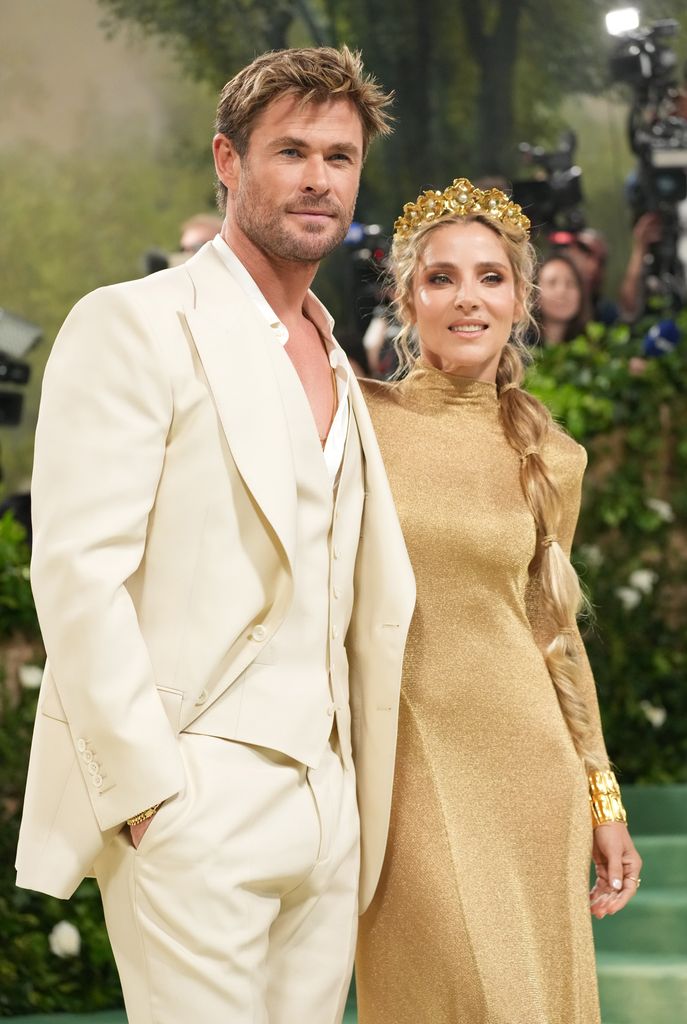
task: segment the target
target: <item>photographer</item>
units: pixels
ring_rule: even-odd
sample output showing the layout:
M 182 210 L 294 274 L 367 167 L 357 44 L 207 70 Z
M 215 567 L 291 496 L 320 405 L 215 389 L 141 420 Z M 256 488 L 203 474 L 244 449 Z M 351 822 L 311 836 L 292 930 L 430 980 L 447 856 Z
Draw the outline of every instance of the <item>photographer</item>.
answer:
M 662 216 L 655 210 L 641 215 L 634 226 L 632 234 L 632 246 L 629 260 L 619 290 L 619 300 L 621 315 L 626 322 L 634 322 L 640 317 L 644 309 L 645 301 L 644 277 L 647 257 L 651 246 L 659 244 L 662 237 Z
M 678 84 L 676 77 L 677 57 L 666 41 L 677 31 L 677 22 L 665 20 L 642 28 L 635 24 L 621 30 L 610 63 L 611 77 L 632 87 L 633 97 L 628 122 L 629 145 L 637 157 L 637 166 L 627 182 L 628 202 L 632 209 L 634 224 L 632 250 L 620 291 L 621 311 L 626 320 L 634 321 L 642 315 L 650 298 L 657 298 L 664 314 L 674 313 L 685 305 L 687 294 L 684 265 L 681 256 L 683 229 L 679 219 L 687 196 L 687 96 L 684 83 Z

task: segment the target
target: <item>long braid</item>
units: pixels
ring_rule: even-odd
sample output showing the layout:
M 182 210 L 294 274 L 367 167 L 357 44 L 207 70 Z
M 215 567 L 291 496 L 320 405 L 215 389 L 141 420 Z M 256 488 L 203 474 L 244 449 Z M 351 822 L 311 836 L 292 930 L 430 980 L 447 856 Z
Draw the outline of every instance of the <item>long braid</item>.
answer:
M 590 712 L 580 690 L 581 663 L 576 640 L 576 616 L 583 605 L 583 598 L 577 573 L 557 540 L 561 501 L 559 489 L 540 452 L 550 431 L 555 429 L 549 412 L 535 397 L 517 387 L 507 388 L 507 384 L 519 385 L 523 375 L 523 361 L 518 344 L 511 342 L 504 348 L 496 378 L 500 399 L 500 415 L 506 437 L 521 457 L 520 477 L 523 491 L 533 515 L 537 532 L 537 549 L 531 570 L 537 573 L 543 598 L 545 615 L 553 628 L 554 637 L 543 653 L 565 721 L 576 749 L 588 771 L 608 768 L 607 760 L 593 748 Z

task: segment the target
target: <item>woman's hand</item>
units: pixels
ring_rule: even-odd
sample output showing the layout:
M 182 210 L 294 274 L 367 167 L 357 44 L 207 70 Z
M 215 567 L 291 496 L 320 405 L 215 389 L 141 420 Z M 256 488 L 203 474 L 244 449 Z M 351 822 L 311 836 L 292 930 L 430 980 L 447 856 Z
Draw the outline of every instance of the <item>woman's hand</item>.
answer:
M 593 915 L 600 919 L 609 914 L 615 914 L 624 907 L 635 894 L 639 886 L 642 861 L 633 843 L 626 825 L 620 822 L 610 822 L 599 826 L 594 830 L 593 859 L 596 870 L 596 881 L 590 893 L 590 908 Z

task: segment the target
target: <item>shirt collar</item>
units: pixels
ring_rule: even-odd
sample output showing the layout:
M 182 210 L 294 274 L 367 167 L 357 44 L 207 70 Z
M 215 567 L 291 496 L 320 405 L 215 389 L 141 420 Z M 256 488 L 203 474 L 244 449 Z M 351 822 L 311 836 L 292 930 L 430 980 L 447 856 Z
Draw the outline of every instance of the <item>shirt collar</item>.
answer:
M 288 329 L 279 319 L 265 298 L 258 286 L 241 261 L 221 236 L 217 233 L 211 243 L 236 281 L 272 329 L 277 340 L 285 346 L 289 339 Z M 334 320 L 326 309 L 312 292 L 307 291 L 302 310 L 315 325 L 325 341 L 331 360 L 335 351 L 337 355 L 336 363 L 332 362 L 333 366 L 339 364 L 339 351 L 333 336 Z

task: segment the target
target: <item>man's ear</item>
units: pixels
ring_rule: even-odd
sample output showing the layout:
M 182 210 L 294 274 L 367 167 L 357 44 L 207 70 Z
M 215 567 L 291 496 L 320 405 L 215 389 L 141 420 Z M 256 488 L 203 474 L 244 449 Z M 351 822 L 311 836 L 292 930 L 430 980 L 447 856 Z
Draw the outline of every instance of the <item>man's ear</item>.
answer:
M 213 153 L 216 172 L 218 178 L 225 186 L 232 195 L 236 193 L 239 185 L 241 168 L 241 159 L 231 140 L 224 135 L 217 133 L 213 139 Z

